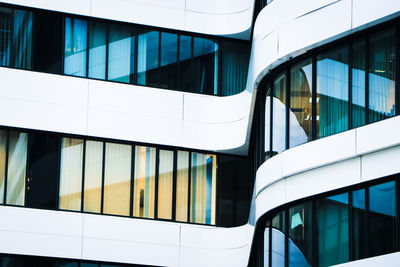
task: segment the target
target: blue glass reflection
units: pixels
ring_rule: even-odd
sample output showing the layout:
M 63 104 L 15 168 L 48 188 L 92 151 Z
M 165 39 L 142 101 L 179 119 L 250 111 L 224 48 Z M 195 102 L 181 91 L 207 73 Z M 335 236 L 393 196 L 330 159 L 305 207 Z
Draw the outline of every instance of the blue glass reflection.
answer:
M 66 17 L 66 21 L 65 30 L 65 49 L 64 70 L 65 74 L 84 77 L 86 74 L 86 62 L 87 40 L 87 21 L 79 19 L 71 18 Z

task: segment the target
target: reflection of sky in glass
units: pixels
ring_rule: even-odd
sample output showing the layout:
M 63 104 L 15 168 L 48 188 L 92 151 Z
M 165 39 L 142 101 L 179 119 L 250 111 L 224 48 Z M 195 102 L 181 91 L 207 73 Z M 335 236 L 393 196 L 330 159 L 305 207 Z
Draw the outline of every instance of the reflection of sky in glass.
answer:
M 177 46 L 178 38 L 177 34 L 167 33 L 161 33 L 161 66 L 164 66 L 178 62 L 177 61 Z
M 369 187 L 369 194 L 370 202 L 369 200 L 370 207 L 370 211 L 382 214 L 391 216 L 395 216 L 395 183 L 396 182 L 392 181 L 387 183 Z

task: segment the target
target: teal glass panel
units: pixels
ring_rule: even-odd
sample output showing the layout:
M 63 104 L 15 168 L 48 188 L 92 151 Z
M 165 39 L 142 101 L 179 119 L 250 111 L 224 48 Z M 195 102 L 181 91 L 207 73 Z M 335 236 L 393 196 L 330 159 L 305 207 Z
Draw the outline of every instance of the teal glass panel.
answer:
M 65 44 L 64 67 L 64 73 L 70 75 L 85 77 L 86 75 L 86 63 L 87 53 L 87 21 L 85 20 L 67 17 L 65 20 Z
M 312 217 L 312 209 L 311 202 L 307 202 L 302 204 L 297 205 L 289 209 L 289 215 L 288 252 L 289 261 L 288 265 L 295 267 L 306 267 L 311 266 L 312 248 L 312 231 L 311 227 Z
M 159 63 L 158 59 L 159 43 L 159 32 L 155 31 L 141 30 L 138 37 L 138 66 L 137 81 L 139 85 L 154 86 L 159 86 Z
M 373 186 L 369 188 L 369 228 L 369 256 L 375 256 L 393 252 L 395 251 L 396 237 L 396 196 L 395 181 L 385 183 Z
M 11 42 L 12 17 L 12 9 L 3 7 L 0 7 L 0 66 L 10 66 Z
M 106 51 L 107 47 L 106 43 L 107 27 L 105 24 L 94 22 L 90 22 L 89 27 L 89 60 L 88 73 L 88 77 L 92 78 L 101 79 L 105 79 L 106 67 Z
M 126 83 L 130 83 L 131 77 L 134 73 L 134 61 L 135 41 L 135 37 L 132 33 L 130 28 L 117 25 L 111 25 L 109 32 L 109 55 L 108 59 L 109 63 L 108 70 L 108 80 L 117 81 Z
M 352 192 L 352 200 L 353 206 L 352 204 L 353 224 L 352 222 L 353 230 L 353 238 L 352 242 L 353 250 L 353 256 L 354 260 L 365 258 L 367 255 L 367 242 L 366 238 L 367 234 L 366 217 L 367 215 L 366 210 L 365 189 L 361 189 Z
M 164 88 L 177 89 L 177 73 L 178 61 L 177 56 L 178 56 L 177 52 L 178 44 L 178 35 L 171 33 L 161 33 L 161 51 L 160 74 L 160 86 Z
M 352 49 L 352 127 L 356 128 L 365 124 L 365 93 L 366 89 L 365 86 L 366 56 L 365 45 L 364 41 L 360 41 L 353 44 Z
M 349 223 L 348 214 L 349 214 L 348 205 L 348 193 L 337 195 L 319 199 L 316 202 L 318 241 L 318 262 L 320 267 L 338 264 L 349 261 L 349 231 L 348 227 Z
M 286 223 L 285 218 L 285 211 L 279 213 L 272 218 L 271 224 L 272 228 L 271 241 L 272 246 L 271 247 L 271 267 L 277 267 L 284 266 L 286 252 L 285 249 L 285 227 Z
M 317 112 L 316 122 L 317 126 L 316 133 L 317 138 L 324 137 L 344 131 L 348 129 L 348 80 L 349 76 L 348 57 L 348 50 L 346 46 L 317 55 L 317 94 L 316 98 Z
M 395 53 L 396 49 L 395 48 L 396 38 L 395 29 L 391 29 L 374 35 L 369 39 L 369 71 L 368 75 L 369 79 L 369 122 L 373 122 L 394 116 L 395 114 L 395 77 L 396 73 L 395 66 Z

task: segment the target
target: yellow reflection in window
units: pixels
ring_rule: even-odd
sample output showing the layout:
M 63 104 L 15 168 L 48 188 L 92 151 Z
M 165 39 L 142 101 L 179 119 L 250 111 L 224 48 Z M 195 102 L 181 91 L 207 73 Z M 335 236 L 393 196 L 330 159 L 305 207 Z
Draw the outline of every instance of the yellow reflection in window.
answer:
M 173 183 L 173 161 L 174 157 L 173 155 L 173 151 L 161 150 L 159 152 L 159 167 L 158 202 L 158 218 L 167 219 L 172 219 L 172 205 Z

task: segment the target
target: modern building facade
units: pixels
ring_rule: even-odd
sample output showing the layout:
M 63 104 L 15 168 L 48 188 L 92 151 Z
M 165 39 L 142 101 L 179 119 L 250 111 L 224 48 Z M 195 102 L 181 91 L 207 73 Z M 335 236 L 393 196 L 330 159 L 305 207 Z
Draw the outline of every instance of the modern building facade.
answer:
M 254 1 L 138 0 L 32 0 L 0 1 L 0 223 L 0 266 L 310 266 L 376 266 L 396 266 L 400 259 L 400 59 L 400 2 L 393 0 Z

